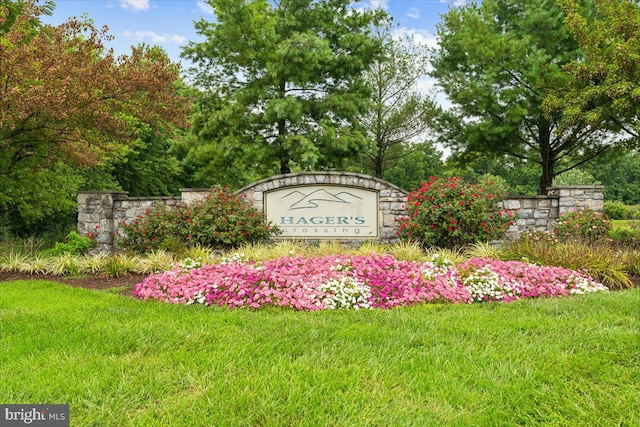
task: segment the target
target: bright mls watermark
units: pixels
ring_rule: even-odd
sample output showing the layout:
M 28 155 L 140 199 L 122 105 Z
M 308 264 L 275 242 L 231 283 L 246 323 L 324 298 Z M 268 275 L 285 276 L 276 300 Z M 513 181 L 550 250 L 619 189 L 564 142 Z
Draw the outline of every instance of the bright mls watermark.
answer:
M 51 427 L 69 427 L 69 404 L 63 404 L 39 405 L 19 404 L 0 404 L 0 427 L 26 426 Z

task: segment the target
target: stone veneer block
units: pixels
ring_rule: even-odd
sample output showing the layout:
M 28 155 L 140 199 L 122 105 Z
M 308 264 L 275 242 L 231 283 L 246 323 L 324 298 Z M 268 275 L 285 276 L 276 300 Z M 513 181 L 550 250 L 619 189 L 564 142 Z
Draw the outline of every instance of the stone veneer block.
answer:
M 388 227 L 394 227 L 397 225 L 398 219 L 395 215 L 387 214 L 388 215 L 383 215 L 383 226 Z
M 520 209 L 518 212 L 518 216 L 521 218 L 526 219 L 533 218 L 534 214 L 534 210 L 532 209 Z
M 520 200 L 509 199 L 505 199 L 503 202 L 503 208 L 509 210 L 515 210 L 520 209 L 521 205 L 521 204 Z
M 550 214 L 550 210 L 548 209 L 535 209 L 533 213 L 533 217 L 537 219 L 542 218 L 548 218 Z
M 525 209 L 532 209 L 536 207 L 536 200 L 534 199 L 522 199 L 521 202 L 521 207 Z

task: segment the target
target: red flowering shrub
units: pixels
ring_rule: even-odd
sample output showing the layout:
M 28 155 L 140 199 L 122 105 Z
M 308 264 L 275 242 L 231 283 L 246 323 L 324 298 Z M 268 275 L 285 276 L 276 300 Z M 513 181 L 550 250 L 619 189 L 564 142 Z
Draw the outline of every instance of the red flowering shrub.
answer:
M 201 201 L 188 206 L 184 205 L 173 209 L 162 206 L 148 212 L 130 223 L 121 225 L 119 243 L 122 248 L 142 253 L 159 249 L 175 250 L 196 245 L 225 249 L 236 247 L 247 243 L 267 240 L 271 235 L 280 233 L 277 227 L 267 222 L 262 214 L 241 197 L 233 194 L 226 188 L 211 188 L 211 194 Z
M 452 248 L 481 241 L 486 241 L 502 237 L 512 222 L 513 214 L 500 208 L 499 204 L 504 197 L 502 191 L 489 180 L 476 184 L 464 183 L 460 177 L 442 179 L 431 176 L 428 182 L 422 183 L 421 187 L 409 194 L 406 206 L 407 215 L 401 219 L 398 234 L 401 238 L 418 242 L 423 245 Z

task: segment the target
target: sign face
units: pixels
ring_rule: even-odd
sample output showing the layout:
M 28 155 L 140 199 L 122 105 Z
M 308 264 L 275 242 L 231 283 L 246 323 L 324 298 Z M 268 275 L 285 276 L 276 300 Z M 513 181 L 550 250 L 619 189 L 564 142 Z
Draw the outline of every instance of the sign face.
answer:
M 361 238 L 366 239 L 378 237 L 378 191 L 343 186 L 323 185 L 310 185 L 306 186 L 289 187 L 266 192 L 264 206 L 267 219 L 279 227 L 282 233 L 279 237 L 292 238 L 314 239 L 321 238 Z

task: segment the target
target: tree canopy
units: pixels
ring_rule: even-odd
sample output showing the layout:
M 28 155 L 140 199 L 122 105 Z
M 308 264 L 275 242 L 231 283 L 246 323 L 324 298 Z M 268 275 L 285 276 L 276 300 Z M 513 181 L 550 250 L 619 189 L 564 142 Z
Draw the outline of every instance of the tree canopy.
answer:
M 119 151 L 137 138 L 139 129 L 131 123 L 146 123 L 158 130 L 186 124 L 185 104 L 176 91 L 176 84 L 179 80 L 179 68 L 158 48 L 139 46 L 132 48 L 131 54 L 117 57 L 102 44 L 111 38 L 106 28 L 97 30 L 87 18 L 71 19 L 59 26 L 39 24 L 39 18 L 51 5 L 40 6 L 34 0 L 21 2 L 19 9 L 0 6 L 0 24 L 6 25 L 0 35 L 0 179 L 0 206 L 5 210 L 17 210 L 26 216 L 28 211 L 37 219 L 56 211 L 62 204 L 57 203 L 24 206 L 20 200 L 24 193 L 38 193 L 32 187 L 37 180 L 23 179 L 28 174 L 45 178 L 59 175 L 67 167 L 87 167 L 106 162 L 111 154 Z
M 438 26 L 440 49 L 434 52 L 432 73 L 453 105 L 441 120 L 445 141 L 468 154 L 481 153 L 505 154 L 540 165 L 541 171 L 538 192 L 544 194 L 555 176 L 577 167 L 606 152 L 619 143 L 620 126 L 611 121 L 591 123 L 580 120 L 568 122 L 561 108 L 546 109 L 543 104 L 547 96 L 563 87 L 585 88 L 588 83 L 579 81 L 564 66 L 582 58 L 582 51 L 564 24 L 565 14 L 555 0 L 485 0 L 479 5 L 475 3 L 451 9 Z M 594 4 L 587 0 L 584 6 L 588 9 Z
M 389 26 L 378 28 L 377 36 L 382 40 L 384 56 L 373 63 L 371 67 L 364 75 L 371 89 L 371 107 L 366 113 L 360 116 L 360 122 L 364 128 L 367 136 L 374 142 L 372 149 L 363 154 L 365 167 L 376 177 L 382 178 L 386 169 L 393 166 L 411 150 L 411 144 L 418 142 L 425 137 L 425 133 L 431 124 L 436 110 L 435 103 L 424 94 L 419 92 L 418 82 L 427 75 L 428 62 L 425 48 L 410 40 L 394 39 Z
M 640 141 L 640 8 L 637 0 L 594 0 L 595 10 L 591 13 L 583 8 L 574 0 L 557 0 L 567 14 L 565 21 L 572 36 L 577 40 L 583 55 L 566 64 L 564 69 L 574 76 L 578 84 L 565 87 L 549 94 L 545 101 L 545 107 L 549 113 L 561 108 L 568 123 L 586 122 L 594 126 L 600 126 L 602 122 L 613 121 L 625 132 L 633 138 L 633 142 L 637 148 Z
M 227 163 L 239 162 L 239 155 L 248 169 L 261 166 L 272 172 L 287 173 L 294 169 L 331 168 L 339 166 L 342 160 L 362 150 L 367 141 L 356 119 L 368 106 L 369 89 L 363 79 L 363 73 L 380 53 L 380 40 L 371 34 L 371 27 L 382 22 L 387 15 L 382 11 L 358 10 L 350 7 L 351 0 L 246 0 L 242 1 L 208 0 L 216 15 L 213 23 L 202 19 L 195 24 L 197 32 L 206 38 L 201 42 L 192 42 L 183 50 L 183 56 L 196 64 L 190 71 L 193 83 L 200 91 L 199 108 L 194 127 L 201 140 L 219 147 L 215 151 L 224 155 Z

